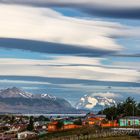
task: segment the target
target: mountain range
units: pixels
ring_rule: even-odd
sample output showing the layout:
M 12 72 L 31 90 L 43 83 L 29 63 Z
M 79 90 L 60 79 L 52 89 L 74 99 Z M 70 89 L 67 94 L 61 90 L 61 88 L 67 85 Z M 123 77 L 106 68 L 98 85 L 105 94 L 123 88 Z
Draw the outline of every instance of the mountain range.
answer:
M 97 112 L 104 109 L 104 108 L 109 107 L 115 105 L 116 105 L 116 101 L 113 99 L 105 97 L 100 96 L 96 96 L 84 95 L 85 96 L 81 97 L 81 99 L 77 102 L 75 107 L 77 108 L 75 109 L 85 109 L 93 111 L 97 111 Z
M 40 98 L 49 99 L 56 100 L 56 97 L 48 94 L 34 94 L 26 92 L 18 88 L 14 87 L 10 88 L 0 90 L 0 97 L 5 98 L 25 98 L 29 99 L 33 98 L 32 99 L 37 98 L 40 99 L 38 98 L 42 99 Z
M 53 113 L 57 114 L 58 113 L 76 113 L 92 111 L 97 112 L 107 107 L 108 107 L 112 106 L 116 104 L 116 101 L 113 99 L 105 97 L 99 96 L 95 96 L 85 95 L 82 97 L 80 99 L 76 104 L 74 108 L 66 99 L 56 97 L 49 94 L 44 93 L 40 94 L 34 94 L 26 92 L 16 87 L 11 87 L 13 88 L 1 89 L 0 92 L 0 113 L 11 113 L 36 114 L 42 114 Z
M 18 88 L 14 87 L 10 88 L 0 90 L 0 112 L 3 113 L 27 113 L 31 114 L 40 113 L 73 113 L 77 112 L 77 110 L 71 106 L 71 104 L 67 101 L 65 99 L 59 98 L 56 97 L 48 94 L 34 94 L 26 92 Z

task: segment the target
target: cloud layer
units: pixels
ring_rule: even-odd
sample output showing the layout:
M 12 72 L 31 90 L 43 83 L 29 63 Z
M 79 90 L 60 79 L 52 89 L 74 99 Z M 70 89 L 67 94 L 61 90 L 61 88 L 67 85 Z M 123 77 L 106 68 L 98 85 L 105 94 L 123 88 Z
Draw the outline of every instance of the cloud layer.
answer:
M 65 17 L 58 13 L 50 9 L 46 8 L 47 9 L 32 8 L 21 6 L 9 6 L 1 5 L 0 8 L 1 25 L 0 28 L 1 32 L 0 33 L 0 37 L 11 38 L 25 39 L 32 40 L 47 42 L 65 44 L 69 45 L 78 46 L 81 48 L 93 49 L 114 50 L 120 50 L 122 46 L 118 45 L 112 38 L 108 37 L 112 35 L 116 36 L 118 31 L 119 32 L 118 28 L 121 28 L 119 24 L 110 23 L 99 21 L 91 21 L 71 18 Z M 113 29 L 113 28 L 109 26 L 115 26 L 117 27 Z
M 1 20 L 0 31 L 0 47 L 20 49 L 27 50 L 42 52 L 52 53 L 71 54 L 82 54 L 87 53 L 90 55 L 95 55 L 95 56 L 103 54 L 121 51 L 124 47 L 117 43 L 116 38 L 120 37 L 125 38 L 133 37 L 138 38 L 140 35 L 139 28 L 134 28 L 125 26 L 118 23 L 108 22 L 95 20 L 75 18 L 70 17 L 66 17 L 59 13 L 49 8 L 37 8 L 13 5 L 8 5 L 0 4 L 0 14 Z
M 82 11 L 95 16 L 95 15 L 98 16 L 118 18 L 125 18 L 140 19 L 140 4 L 139 0 L 122 0 L 124 1 L 118 0 L 110 0 L 112 1 L 104 0 L 101 1 L 97 0 L 70 0 L 72 1 L 65 0 L 61 1 L 55 0 L 23 0 L 25 1 L 21 0 L 0 0 L 1 3 L 16 4 L 23 4 L 32 6 L 45 7 L 55 6 L 56 7 L 68 7 L 75 8 Z
M 72 79 L 87 80 L 105 81 L 124 82 L 139 82 L 140 76 L 139 77 L 139 72 L 136 70 L 123 68 L 119 69 L 119 68 L 101 67 L 102 65 L 99 59 L 95 59 L 79 57 L 65 57 L 65 61 L 62 56 L 61 58 L 57 57 L 51 60 L 41 60 L 11 59 L 1 59 L 0 62 L 1 71 L 0 69 L 0 75 L 4 75 L 23 76 L 34 76 L 43 77 L 62 78 Z M 75 59 L 77 61 L 71 61 Z M 70 64 L 76 64 L 74 65 L 68 65 Z M 83 64 L 88 64 L 86 65 Z

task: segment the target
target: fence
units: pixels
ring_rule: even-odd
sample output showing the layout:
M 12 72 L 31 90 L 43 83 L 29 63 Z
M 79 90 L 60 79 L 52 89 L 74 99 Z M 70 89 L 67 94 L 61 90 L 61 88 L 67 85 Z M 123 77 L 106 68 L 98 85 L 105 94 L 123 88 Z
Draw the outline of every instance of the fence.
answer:
M 87 134 L 76 135 L 66 136 L 55 138 L 51 137 L 53 138 L 46 138 L 41 140 L 88 140 L 96 138 L 100 138 L 113 137 L 122 136 L 133 135 L 140 136 L 140 129 L 139 131 L 137 130 L 138 131 L 132 130 L 133 131 L 128 131 L 120 130 L 122 131 L 118 130 L 112 130 L 108 131 L 103 131 L 99 133 L 100 132 L 92 134 L 89 134 L 85 133 Z

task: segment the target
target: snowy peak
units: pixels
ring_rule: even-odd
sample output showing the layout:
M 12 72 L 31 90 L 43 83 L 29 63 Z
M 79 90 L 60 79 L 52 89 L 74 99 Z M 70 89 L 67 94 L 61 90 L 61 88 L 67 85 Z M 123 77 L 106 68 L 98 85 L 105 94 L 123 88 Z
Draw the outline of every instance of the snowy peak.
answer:
M 76 109 L 81 109 L 96 110 L 102 110 L 104 108 L 115 105 L 116 104 L 115 100 L 110 98 L 99 96 L 95 96 L 83 95 L 85 96 L 81 98 L 76 105 Z
M 16 88 L 17 87 L 14 87 L 10 88 L 4 89 L 0 91 L 0 97 L 6 98 L 10 98 L 14 97 L 12 98 L 19 97 L 23 97 L 28 98 L 32 96 L 32 94 L 28 93 L 25 92 L 20 89 Z
M 95 105 L 96 107 L 96 105 L 98 102 L 99 101 L 95 98 L 85 95 L 83 99 L 82 97 L 83 103 L 82 101 L 83 106 L 85 102 L 85 108 L 87 108 L 92 109 Z
M 48 94 L 41 94 L 41 98 L 48 98 L 56 100 L 56 97 Z
M 10 88 L 8 88 L 6 89 L 0 90 L 0 97 L 5 98 L 42 98 L 56 100 L 56 97 L 45 93 L 46 94 L 34 94 L 26 92 L 18 88 L 14 87 Z
M 97 97 L 98 103 L 98 104 L 104 106 L 108 106 L 115 105 L 116 104 L 115 100 L 114 100 L 110 98 L 97 96 L 96 99 Z

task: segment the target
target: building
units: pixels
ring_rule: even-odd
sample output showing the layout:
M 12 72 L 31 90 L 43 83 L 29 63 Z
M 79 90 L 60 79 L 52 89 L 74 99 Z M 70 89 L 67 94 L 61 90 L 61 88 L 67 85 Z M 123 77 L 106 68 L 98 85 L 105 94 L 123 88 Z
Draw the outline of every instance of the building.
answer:
M 7 136 L 3 133 L 0 133 L 0 140 L 11 140 L 11 137 Z
M 57 125 L 58 123 L 59 122 L 55 121 L 48 124 L 48 132 L 58 131 L 56 130 L 58 130 Z
M 82 127 L 83 126 L 72 124 L 68 124 L 63 126 L 63 130 L 74 129 Z
M 18 139 L 36 139 L 38 137 L 37 133 L 28 131 L 23 131 L 25 132 L 21 132 L 17 134 Z
M 104 120 L 106 117 L 106 115 L 96 115 L 92 113 L 88 114 L 87 115 L 83 122 L 83 125 L 87 125 L 85 124 L 91 125 L 100 124 L 102 120 Z
M 140 117 L 132 116 L 126 116 L 126 117 L 119 119 L 119 126 L 139 126 L 140 124 Z
M 24 131 L 26 130 L 27 126 L 26 124 L 15 124 L 17 125 L 12 125 L 10 129 L 11 131 L 15 131 L 19 132 Z
M 4 131 L 5 136 L 9 136 L 11 138 L 15 138 L 17 133 L 17 131 L 14 131 L 10 130 L 5 132 Z
M 109 121 L 105 123 L 102 122 L 100 125 L 102 127 L 118 127 L 119 125 L 116 120 L 112 121 Z
M 46 125 L 50 123 L 49 121 L 37 121 L 35 122 L 34 123 L 34 127 L 42 126 Z
M 57 124 L 58 126 L 58 121 L 55 121 L 48 124 L 48 132 L 59 131 L 67 130 L 70 129 L 74 129 L 79 128 L 83 125 L 77 125 L 73 123 L 75 122 L 68 120 L 61 120 L 62 122 L 63 123 L 61 128 L 58 128 Z

